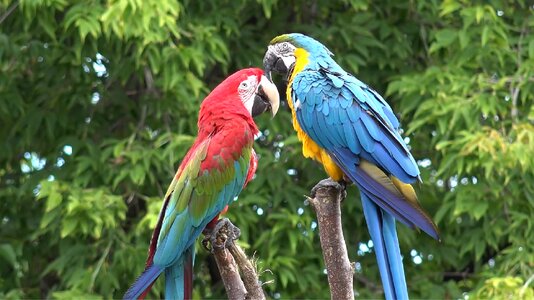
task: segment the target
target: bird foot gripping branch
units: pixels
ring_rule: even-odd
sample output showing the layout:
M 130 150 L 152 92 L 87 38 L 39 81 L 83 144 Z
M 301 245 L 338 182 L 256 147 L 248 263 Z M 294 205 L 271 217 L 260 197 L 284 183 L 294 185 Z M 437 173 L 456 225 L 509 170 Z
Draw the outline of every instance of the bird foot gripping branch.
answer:
M 205 249 L 213 253 L 214 249 L 226 249 L 231 247 L 234 243 L 240 236 L 240 229 L 234 225 L 228 218 L 220 219 L 212 229 L 206 228 L 203 232 L 205 236 L 202 241 L 202 245 L 206 248 Z
M 240 229 L 231 223 L 229 219 L 225 218 L 218 221 L 213 228 L 205 228 L 204 232 L 205 238 L 201 241 L 204 248 L 212 253 L 219 269 L 229 299 L 254 299 L 263 300 L 265 297 L 255 266 L 250 261 L 243 250 L 234 242 L 240 237 Z
M 317 183 L 312 189 L 311 192 L 311 198 L 315 198 L 317 193 L 320 189 L 333 189 L 339 193 L 339 197 L 341 197 L 340 201 L 343 201 L 346 197 L 347 194 L 346 189 L 347 185 L 345 181 L 343 181 L 337 182 L 330 178 L 326 178 Z

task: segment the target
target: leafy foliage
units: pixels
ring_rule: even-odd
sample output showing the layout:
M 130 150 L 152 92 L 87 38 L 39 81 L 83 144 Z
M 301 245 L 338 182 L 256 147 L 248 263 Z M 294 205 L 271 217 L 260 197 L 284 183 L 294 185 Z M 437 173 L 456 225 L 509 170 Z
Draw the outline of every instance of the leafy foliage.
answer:
M 417 188 L 423 205 L 434 215 L 442 232 L 441 244 L 399 225 L 399 233 L 411 297 L 423 298 L 533 298 L 534 227 L 534 113 L 532 97 L 534 93 L 534 7 L 526 1 L 369 1 L 365 0 L 313 1 L 238 0 L 234 1 L 30 0 L 0 0 L 0 139 L 0 216 L 0 298 L 119 298 L 143 267 L 152 228 L 156 222 L 162 197 L 178 163 L 194 139 L 199 101 L 230 72 L 246 66 L 259 66 L 268 41 L 277 34 L 301 31 L 322 40 L 335 54 L 339 63 L 386 96 L 400 115 L 415 157 L 419 160 L 425 183 Z M 257 175 L 227 214 L 242 231 L 241 244 L 258 257 L 263 281 L 275 280 L 264 287 L 272 298 L 328 298 L 328 292 L 314 215 L 302 197 L 325 175 L 318 165 L 302 158 L 287 108 L 275 118 L 260 117 L 258 122 L 263 131 L 255 146 L 261 158 Z M 361 297 L 382 297 L 379 278 L 356 190 L 352 186 L 343 207 L 345 232 L 351 260 L 356 261 L 356 292 Z M 196 266 L 195 297 L 214 298 L 224 295 L 208 255 L 199 248 Z M 162 296 L 162 284 L 158 281 L 151 296 Z

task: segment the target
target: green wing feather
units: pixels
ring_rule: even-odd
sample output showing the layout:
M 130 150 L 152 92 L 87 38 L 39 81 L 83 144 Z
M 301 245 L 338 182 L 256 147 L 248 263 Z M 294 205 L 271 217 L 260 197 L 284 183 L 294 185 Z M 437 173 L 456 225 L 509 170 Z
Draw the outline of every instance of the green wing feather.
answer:
M 216 135 L 195 145 L 186 157 L 187 161 L 180 167 L 167 192 L 167 201 L 159 218 L 163 218 L 159 232 L 153 260 L 154 264 L 167 266 L 171 264 L 180 256 L 183 251 L 191 246 L 207 224 L 227 205 L 238 195 L 244 186 L 250 164 L 252 153 L 252 139 L 246 134 L 243 138 L 235 140 L 222 138 Z

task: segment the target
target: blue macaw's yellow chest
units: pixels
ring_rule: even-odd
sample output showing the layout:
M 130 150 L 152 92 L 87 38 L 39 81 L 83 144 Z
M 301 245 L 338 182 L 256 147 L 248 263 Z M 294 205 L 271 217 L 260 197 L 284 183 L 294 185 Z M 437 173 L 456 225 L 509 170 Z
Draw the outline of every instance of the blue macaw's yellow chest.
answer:
M 295 75 L 302 71 L 309 61 L 308 58 L 309 54 L 303 48 L 297 48 L 295 51 L 296 62 L 292 73 L 289 79 L 286 92 L 287 96 L 288 104 L 291 110 L 292 114 L 293 127 L 297 133 L 297 137 L 302 144 L 302 148 L 303 156 L 307 158 L 311 158 L 322 164 L 327 174 L 334 180 L 338 181 L 343 178 L 343 171 L 337 166 L 328 153 L 310 138 L 302 129 L 296 117 L 296 109 L 293 104 L 293 99 L 291 98 L 292 92 L 292 86 Z

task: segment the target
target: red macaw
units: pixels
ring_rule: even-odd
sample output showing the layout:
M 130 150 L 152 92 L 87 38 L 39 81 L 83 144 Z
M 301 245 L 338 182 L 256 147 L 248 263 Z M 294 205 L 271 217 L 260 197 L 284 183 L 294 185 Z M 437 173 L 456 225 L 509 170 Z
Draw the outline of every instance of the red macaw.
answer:
M 269 109 L 275 115 L 279 106 L 279 96 L 276 86 L 264 76 L 261 69 L 249 68 L 234 73 L 217 86 L 202 102 L 198 120 L 198 136 L 179 167 L 166 193 L 157 224 L 152 236 L 145 270 L 123 296 L 127 299 L 144 298 L 159 275 L 164 272 L 166 277 L 165 292 L 166 298 L 175 299 L 191 298 L 192 286 L 192 270 L 194 242 L 209 222 L 217 219 L 220 212 L 234 200 L 254 174 L 258 162 L 253 149 L 254 136 L 259 132 L 253 118 Z

